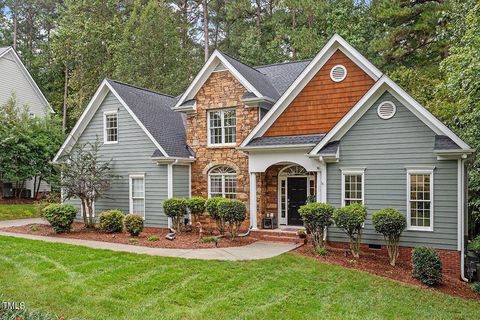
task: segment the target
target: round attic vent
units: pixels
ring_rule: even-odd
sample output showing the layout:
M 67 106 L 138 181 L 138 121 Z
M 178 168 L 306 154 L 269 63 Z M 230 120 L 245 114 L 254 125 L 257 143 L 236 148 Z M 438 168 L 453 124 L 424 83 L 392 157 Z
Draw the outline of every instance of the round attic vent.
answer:
M 394 103 L 390 101 L 384 101 L 386 102 L 382 102 L 378 107 L 377 112 L 379 117 L 386 120 L 391 118 L 395 115 L 396 111 L 396 107 Z
M 340 82 L 344 80 L 346 78 L 347 72 L 346 68 L 342 65 L 336 65 L 331 69 L 330 74 L 331 79 L 336 82 Z

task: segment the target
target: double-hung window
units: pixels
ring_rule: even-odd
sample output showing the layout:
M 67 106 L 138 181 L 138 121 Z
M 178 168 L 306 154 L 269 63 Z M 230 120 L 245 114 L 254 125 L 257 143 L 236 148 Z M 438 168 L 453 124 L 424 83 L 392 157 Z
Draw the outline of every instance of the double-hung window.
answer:
M 362 168 L 360 169 L 348 169 L 342 170 L 342 206 L 346 206 L 353 203 L 357 203 L 364 204 L 364 169 Z
M 145 217 L 145 178 L 144 174 L 129 174 L 129 193 L 130 213 L 135 213 Z
M 108 111 L 104 112 L 104 143 L 107 144 L 117 143 L 118 141 L 118 112 L 116 111 Z
M 410 230 L 433 231 L 433 169 L 427 170 L 407 170 L 407 228 Z
M 227 109 L 223 110 L 214 110 L 208 112 L 208 144 L 213 146 L 218 145 L 235 145 L 236 141 L 236 113 L 235 109 Z

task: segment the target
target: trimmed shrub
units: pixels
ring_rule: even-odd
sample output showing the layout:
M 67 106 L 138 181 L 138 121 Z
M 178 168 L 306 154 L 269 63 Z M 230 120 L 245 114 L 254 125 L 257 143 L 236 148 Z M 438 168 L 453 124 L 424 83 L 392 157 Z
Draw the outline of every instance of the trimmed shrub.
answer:
M 418 247 L 413 250 L 412 255 L 412 264 L 413 268 L 412 273 L 413 277 L 419 279 L 423 283 L 429 286 L 433 286 L 441 282 L 442 278 L 442 266 L 440 258 L 438 254 L 434 249 L 426 247 Z
M 123 229 L 123 220 L 125 215 L 124 215 L 122 211 L 118 210 L 109 210 L 102 212 L 99 216 L 99 226 L 101 230 L 110 233 L 121 232 Z
M 478 254 L 480 254 L 480 235 L 479 235 L 468 245 L 468 249 Z
M 200 196 L 195 196 L 197 197 L 193 197 L 188 200 L 188 208 L 192 216 L 192 225 L 198 227 L 199 231 L 202 232 L 202 226 L 200 220 L 200 218 L 205 211 L 205 205 L 206 199 Z
M 144 220 L 142 216 L 138 214 L 129 214 L 124 217 L 124 225 L 127 232 L 132 236 L 137 236 L 143 231 L 144 227 Z
M 246 217 L 246 207 L 244 203 L 239 200 L 224 199 L 219 201 L 217 206 L 219 215 L 223 218 L 224 221 L 228 223 L 228 227 L 230 234 L 233 240 L 235 238 L 238 232 L 241 223 L 245 221 Z
M 317 254 L 318 255 L 323 257 L 327 255 L 328 252 L 326 248 L 324 247 L 318 247 L 314 249 Z
M 380 233 L 384 236 L 391 266 L 394 266 L 399 255 L 399 243 L 401 234 L 405 229 L 407 224 L 405 216 L 397 210 L 392 208 L 387 208 L 374 212 L 372 215 L 372 222 L 374 226 L 376 232 Z
M 217 229 L 221 235 L 223 235 L 225 230 L 225 223 L 224 219 L 220 215 L 218 211 L 218 202 L 219 202 L 225 199 L 221 197 L 214 197 L 206 200 L 205 205 L 206 210 L 210 217 L 212 219 L 216 222 Z
M 367 214 L 366 209 L 362 204 L 354 203 L 339 209 L 336 209 L 333 215 L 333 219 L 337 227 L 342 228 L 349 238 L 350 245 L 350 250 L 354 258 L 359 258 L 359 250 L 363 228 L 363 225 L 366 219 Z
M 56 233 L 69 232 L 78 211 L 75 207 L 70 204 L 51 204 L 43 209 L 43 215 L 50 224 Z
M 172 219 L 172 223 L 175 227 L 175 231 L 180 232 L 181 225 L 184 218 L 187 213 L 187 209 L 188 201 L 183 198 L 171 198 L 163 202 L 163 206 L 165 214 Z
M 480 294 L 480 282 L 476 282 L 471 285 L 471 289 L 475 292 Z
M 310 203 L 300 207 L 298 211 L 303 220 L 306 227 L 312 234 L 312 239 L 314 247 L 317 248 L 324 247 L 324 240 L 323 242 L 325 228 L 326 228 L 332 224 L 332 216 L 335 210 L 334 206 L 324 203 Z

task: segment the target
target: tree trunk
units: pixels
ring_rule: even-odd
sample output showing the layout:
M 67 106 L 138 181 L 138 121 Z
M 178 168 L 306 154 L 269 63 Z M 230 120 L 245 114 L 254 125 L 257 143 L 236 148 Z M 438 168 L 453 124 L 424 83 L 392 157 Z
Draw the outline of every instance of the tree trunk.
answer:
M 63 111 L 62 128 L 65 132 L 67 124 L 67 109 L 68 85 L 68 65 L 69 64 L 65 63 L 65 68 L 64 75 L 65 79 L 64 84 L 63 106 Z
M 90 200 L 87 200 L 88 209 L 89 215 L 89 228 L 94 228 L 93 211 L 92 200 L 88 199 Z
M 181 45 L 182 49 L 186 49 L 187 47 L 188 33 L 188 0 L 184 0 L 182 5 L 181 8 L 181 15 L 183 20 L 182 22 L 182 26 L 181 31 L 182 29 Z
M 87 229 L 88 228 L 87 213 L 87 206 L 85 200 L 86 199 L 81 199 L 82 207 L 81 205 L 82 209 L 82 215 L 84 223 L 84 225 Z
M 256 0 L 256 27 L 258 32 L 260 33 L 261 19 L 261 0 Z
M 294 33 L 296 29 L 296 14 L 295 10 L 296 9 L 292 10 L 292 29 Z M 292 57 L 295 61 L 297 54 L 294 42 L 293 44 L 292 42 Z
M 41 185 L 42 179 L 42 177 L 38 177 L 38 186 L 36 188 L 35 193 L 35 197 L 33 198 L 38 199 L 39 191 Z
M 205 63 L 208 60 L 209 56 L 209 28 L 208 26 L 209 22 L 208 7 L 207 0 L 203 0 L 202 3 L 203 10 L 204 30 L 204 59 Z
M 14 5 L 12 6 L 12 10 L 13 28 L 13 47 L 16 51 L 17 47 L 17 43 L 18 27 L 18 5 L 17 1 L 14 1 Z

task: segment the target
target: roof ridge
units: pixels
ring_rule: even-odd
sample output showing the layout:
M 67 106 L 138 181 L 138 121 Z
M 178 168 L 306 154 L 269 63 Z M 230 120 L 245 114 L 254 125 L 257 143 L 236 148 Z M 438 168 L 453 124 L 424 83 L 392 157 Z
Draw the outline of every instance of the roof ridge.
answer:
M 265 74 L 261 72 L 254 67 L 239 60 L 239 59 L 232 56 L 217 49 L 220 53 L 225 55 L 230 58 L 233 59 L 238 62 L 244 65 L 261 74 L 265 76 Z
M 109 79 L 107 78 L 108 81 L 111 81 L 117 83 L 121 85 L 129 86 L 130 87 L 144 91 L 150 92 L 156 94 L 165 96 L 171 98 L 175 99 L 176 97 L 165 93 L 154 91 L 150 89 L 144 88 L 134 85 L 122 82 L 117 80 Z
M 270 64 L 255 66 L 253 67 L 256 68 L 261 68 L 274 66 L 281 65 L 296 63 L 311 61 L 312 61 L 312 57 L 311 59 L 306 59 L 291 61 L 282 62 Z

